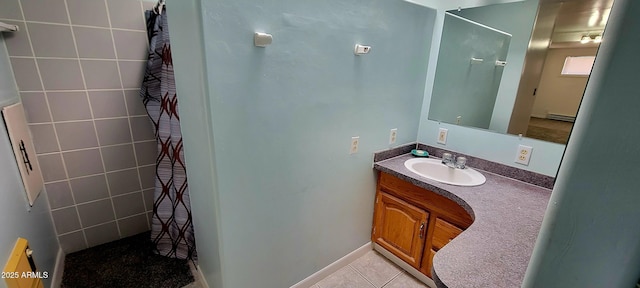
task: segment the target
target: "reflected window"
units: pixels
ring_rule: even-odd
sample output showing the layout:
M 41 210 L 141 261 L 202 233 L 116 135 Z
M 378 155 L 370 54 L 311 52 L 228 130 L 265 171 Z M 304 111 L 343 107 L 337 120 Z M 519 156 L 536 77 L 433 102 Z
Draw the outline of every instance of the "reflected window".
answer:
M 596 56 L 584 56 L 574 57 L 570 56 L 566 57 L 563 68 L 561 73 L 562 75 L 581 76 L 589 76 Z

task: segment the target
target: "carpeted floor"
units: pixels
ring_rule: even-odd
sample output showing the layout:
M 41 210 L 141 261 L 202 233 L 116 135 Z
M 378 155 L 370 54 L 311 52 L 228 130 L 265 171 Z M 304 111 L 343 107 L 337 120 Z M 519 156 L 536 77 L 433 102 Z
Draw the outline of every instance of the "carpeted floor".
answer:
M 171 288 L 179 288 L 195 281 L 187 261 L 157 255 L 152 252 L 152 245 L 149 239 L 150 233 L 148 232 L 66 255 L 63 279 L 61 287 L 73 288 L 78 287 L 120 287 L 125 288 L 130 287 L 141 288 L 145 287 L 154 288 L 162 287 Z
M 568 140 L 573 124 L 574 123 L 562 121 L 531 117 L 526 135 L 526 137 L 548 141 L 562 144 L 566 144 Z

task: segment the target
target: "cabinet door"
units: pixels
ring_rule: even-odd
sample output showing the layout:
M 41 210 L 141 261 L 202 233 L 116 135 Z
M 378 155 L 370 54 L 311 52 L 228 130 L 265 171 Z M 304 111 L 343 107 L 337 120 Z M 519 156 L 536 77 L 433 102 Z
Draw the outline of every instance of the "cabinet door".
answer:
M 429 213 L 388 194 L 379 192 L 376 201 L 376 207 L 373 238 L 374 241 L 415 268 L 419 268 L 421 257 L 425 242 L 424 239 L 427 228 L 427 221 Z
M 433 234 L 432 246 L 436 251 L 442 248 L 462 232 L 463 230 L 448 222 L 438 217 L 435 222 L 435 228 Z
M 431 278 L 432 278 L 431 269 L 433 265 L 433 258 L 437 252 L 432 249 L 429 249 L 425 247 L 425 252 L 423 255 L 422 265 L 420 271 L 424 274 Z

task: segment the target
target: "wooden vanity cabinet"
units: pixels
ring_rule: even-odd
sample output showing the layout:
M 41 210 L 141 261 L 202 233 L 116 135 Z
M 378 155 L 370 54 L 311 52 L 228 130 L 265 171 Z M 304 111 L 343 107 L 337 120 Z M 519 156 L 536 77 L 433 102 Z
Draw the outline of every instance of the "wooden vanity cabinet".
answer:
M 424 240 L 429 213 L 408 203 L 386 193 L 378 193 L 376 200 L 376 219 L 374 223 L 373 237 L 377 243 L 417 269 L 419 269 L 424 245 Z
M 431 277 L 432 262 L 434 254 L 474 222 L 470 215 L 460 206 L 452 200 L 423 188 L 418 187 L 389 174 L 381 172 L 378 178 L 372 235 L 372 241 L 378 244 L 427 276 Z

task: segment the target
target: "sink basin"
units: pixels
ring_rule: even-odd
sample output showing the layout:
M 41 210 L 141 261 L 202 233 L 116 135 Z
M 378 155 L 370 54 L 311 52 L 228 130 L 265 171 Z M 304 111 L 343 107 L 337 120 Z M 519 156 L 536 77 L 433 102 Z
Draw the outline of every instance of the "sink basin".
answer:
M 485 183 L 486 179 L 481 173 L 470 168 L 460 169 L 451 168 L 441 163 L 441 160 L 428 158 L 416 158 L 405 161 L 405 167 L 412 172 L 426 178 L 447 184 L 461 186 L 476 186 Z

